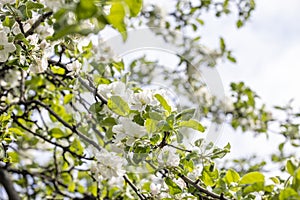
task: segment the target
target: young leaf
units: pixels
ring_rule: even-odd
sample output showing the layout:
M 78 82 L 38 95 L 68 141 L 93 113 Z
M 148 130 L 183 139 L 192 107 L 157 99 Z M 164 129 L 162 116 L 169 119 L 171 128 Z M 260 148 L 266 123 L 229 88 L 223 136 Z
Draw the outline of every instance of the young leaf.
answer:
M 57 128 L 54 128 L 49 131 L 49 132 L 51 136 L 58 139 L 64 137 L 65 135 L 65 134 L 61 129 Z
M 115 1 L 111 3 L 110 15 L 106 16 L 108 22 L 121 33 L 122 36 L 124 41 L 127 39 L 126 25 L 125 24 L 124 19 L 126 12 L 125 14 L 125 10 L 124 6 L 122 2 L 117 2 Z
M 288 187 L 289 188 L 286 188 L 280 192 L 279 196 L 279 200 L 295 199 L 299 199 L 297 198 L 299 197 L 297 192 L 293 189 Z
M 70 103 L 73 97 L 73 94 L 68 94 L 64 96 L 64 101 L 63 99 L 64 104 L 66 104 Z
M 242 184 L 253 184 L 259 182 L 264 182 L 265 178 L 264 175 L 259 172 L 251 172 L 246 174 L 241 178 L 241 179 L 239 183 Z
M 165 183 L 167 184 L 170 191 L 170 194 L 173 195 L 177 194 L 182 192 L 181 188 L 170 178 L 168 177 L 165 178 Z
M 286 169 L 289 174 L 293 176 L 296 169 L 296 167 L 292 162 L 291 160 L 288 160 L 286 164 Z
M 89 0 L 80 0 L 80 1 L 77 5 L 75 13 L 79 20 L 80 19 L 87 19 L 93 17 L 95 15 L 97 11 L 97 7 L 95 6 L 93 1 Z
M 238 182 L 240 178 L 239 174 L 234 170 L 233 169 L 229 169 L 226 173 L 225 178 L 226 183 L 229 184 L 233 182 Z
M 130 11 L 130 15 L 133 17 L 137 16 L 141 10 L 143 2 L 142 0 L 125 0 L 125 1 L 128 6 Z
M 119 96 L 113 96 L 109 99 L 108 100 L 108 104 L 107 104 L 110 109 L 114 112 L 119 115 L 124 116 L 128 115 L 130 111 L 130 109 L 126 101 L 125 101 Z
M 157 129 L 157 127 L 158 121 L 148 118 L 147 120 L 146 118 L 145 125 L 146 129 L 148 133 L 154 133 Z
M 16 135 L 21 136 L 23 135 L 23 133 L 20 129 L 16 128 L 9 128 L 9 132 L 15 133 Z
M 159 101 L 163 108 L 170 113 L 171 113 L 172 109 L 171 111 L 171 107 L 162 95 L 158 94 L 155 94 L 155 98 Z
M 198 121 L 191 119 L 188 121 L 181 121 L 179 124 L 180 127 L 186 127 L 191 128 L 198 131 L 203 132 L 205 131 L 205 129 Z

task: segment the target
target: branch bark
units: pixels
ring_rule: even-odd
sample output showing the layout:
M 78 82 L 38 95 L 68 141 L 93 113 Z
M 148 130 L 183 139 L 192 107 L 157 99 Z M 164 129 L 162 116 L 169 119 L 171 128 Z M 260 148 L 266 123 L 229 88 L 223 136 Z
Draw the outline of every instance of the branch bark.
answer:
M 225 198 L 223 194 L 219 195 L 209 191 L 204 188 L 203 188 L 196 183 L 198 182 L 195 182 L 186 176 L 182 174 L 178 174 L 180 178 L 181 178 L 185 181 L 184 182 L 193 186 L 199 191 L 203 193 L 204 193 L 210 197 L 215 198 L 213 199 L 226 200 L 230 200 L 226 198 Z
M 13 183 L 10 178 L 8 173 L 5 169 L 1 168 L 0 169 L 0 182 L 3 186 L 5 189 L 8 196 L 10 200 L 21 200 L 18 194 L 13 185 Z

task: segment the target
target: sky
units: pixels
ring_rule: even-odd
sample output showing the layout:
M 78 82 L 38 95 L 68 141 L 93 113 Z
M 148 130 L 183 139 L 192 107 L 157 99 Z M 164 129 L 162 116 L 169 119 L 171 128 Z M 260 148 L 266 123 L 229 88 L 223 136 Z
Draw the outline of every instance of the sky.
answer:
M 283 1 L 277 0 L 265 0 L 263 1 L 256 1 L 257 7 L 249 21 L 245 26 L 238 30 L 234 26 L 234 17 L 219 19 L 210 16 L 206 16 L 206 24 L 203 33 L 203 39 L 209 45 L 217 45 L 215 37 L 220 36 L 224 37 L 228 47 L 233 50 L 233 54 L 238 60 L 238 64 L 224 63 L 218 66 L 217 70 L 221 77 L 226 92 L 229 88 L 230 81 L 243 81 L 255 91 L 268 106 L 270 108 L 274 105 L 285 105 L 290 99 L 294 98 L 293 106 L 299 111 L 300 95 L 299 87 L 300 83 L 300 66 L 299 62 L 300 54 L 300 1 L 296 0 Z M 250 133 L 233 132 L 228 126 L 224 126 L 222 135 L 218 142 L 221 146 L 228 142 L 232 142 L 232 157 L 249 155 L 259 150 L 262 157 L 271 153 L 277 149 L 276 143 L 282 138 L 276 137 L 272 140 L 268 141 L 263 135 L 253 139 Z
M 233 80 L 238 81 L 242 80 L 252 88 L 269 104 L 284 104 L 293 97 L 295 97 L 295 103 L 300 103 L 300 92 L 298 92 L 298 85 L 300 85 L 300 80 L 298 77 L 300 74 L 299 58 L 300 54 L 300 1 L 296 0 L 283 1 L 277 0 L 266 0 L 262 1 L 257 1 L 257 7 L 249 21 L 245 26 L 237 30 L 234 26 L 234 17 L 218 19 L 207 16 L 205 28 L 203 32 L 203 39 L 211 45 L 216 45 L 215 37 L 221 33 L 230 48 L 238 60 L 237 64 L 224 63 L 219 66 L 218 70 L 222 78 L 225 87 Z

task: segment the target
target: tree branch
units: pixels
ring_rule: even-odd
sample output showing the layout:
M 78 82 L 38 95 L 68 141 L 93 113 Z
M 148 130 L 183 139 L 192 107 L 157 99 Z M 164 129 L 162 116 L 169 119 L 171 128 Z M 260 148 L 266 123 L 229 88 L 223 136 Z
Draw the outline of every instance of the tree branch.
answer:
M 185 182 L 185 183 L 189 184 L 193 186 L 199 191 L 213 198 L 221 200 L 230 200 L 228 199 L 223 196 L 223 194 L 219 195 L 209 191 L 203 188 L 196 183 L 198 182 L 195 182 L 189 178 L 184 175 L 179 173 L 178 176 L 184 180 Z
M 101 149 L 97 143 L 93 140 L 89 138 L 78 130 L 76 127 L 71 125 L 64 120 L 55 112 L 48 106 L 42 102 L 38 100 L 33 100 L 32 102 L 36 103 L 38 105 L 42 106 L 44 108 L 60 122 L 66 127 L 68 128 L 82 139 L 84 140 L 95 147 L 97 150 L 101 151 Z
M 10 200 L 21 200 L 18 194 L 13 185 L 13 183 L 10 179 L 8 174 L 6 170 L 2 168 L 0 168 L 0 182 L 3 186 L 5 189 L 8 196 Z
M 141 200 L 146 200 L 147 199 L 144 195 L 140 193 L 138 188 L 136 188 L 136 186 L 130 181 L 126 175 L 123 176 L 123 177 L 126 183 L 128 183 L 130 186 L 138 196 Z
M 35 29 L 43 22 L 44 22 L 46 18 L 50 17 L 53 13 L 52 10 L 51 12 L 47 12 L 40 16 L 25 34 L 25 38 L 26 37 L 32 34 Z

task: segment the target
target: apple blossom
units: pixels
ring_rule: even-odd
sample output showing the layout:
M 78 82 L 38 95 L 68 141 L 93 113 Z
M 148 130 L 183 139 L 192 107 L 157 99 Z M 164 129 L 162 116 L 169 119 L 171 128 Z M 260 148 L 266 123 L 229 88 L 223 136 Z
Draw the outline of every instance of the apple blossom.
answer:
M 151 105 L 153 106 L 158 104 L 158 101 L 154 98 L 154 94 L 156 94 L 151 90 L 144 90 L 139 92 L 131 94 L 130 104 L 131 102 L 131 109 L 135 110 L 139 110 L 140 111 L 144 110 L 147 105 Z
M 179 165 L 180 160 L 179 156 L 176 152 L 176 149 L 173 148 L 168 146 L 164 146 L 159 153 L 157 158 L 160 165 L 167 166 L 171 166 L 175 167 Z
M 68 75 L 78 74 L 81 68 L 81 65 L 79 61 L 77 60 L 75 61 L 73 61 L 73 62 L 66 65 L 66 68 L 70 71 L 71 71 Z
M 125 173 L 122 166 L 126 164 L 126 160 L 123 158 L 119 156 L 118 156 L 113 152 L 109 152 L 104 149 L 102 149 L 101 152 L 97 153 L 95 156 L 98 163 L 97 167 L 99 168 L 99 171 L 102 177 L 103 175 L 104 179 L 109 179 L 113 177 L 122 177 Z
M 110 84 L 102 84 L 98 86 L 98 90 L 101 95 L 105 98 L 107 99 L 111 97 L 112 96 L 116 95 L 121 97 L 125 100 L 128 100 L 130 96 L 131 93 L 130 92 L 126 87 L 125 83 L 124 83 L 120 81 L 117 81 Z
M 128 139 L 126 143 L 127 145 L 131 145 L 135 140 L 147 134 L 146 128 L 137 124 L 129 119 L 130 118 L 121 117 L 119 120 L 120 124 L 113 126 L 112 131 L 116 134 L 115 139 L 116 144 L 125 138 L 127 138 Z

